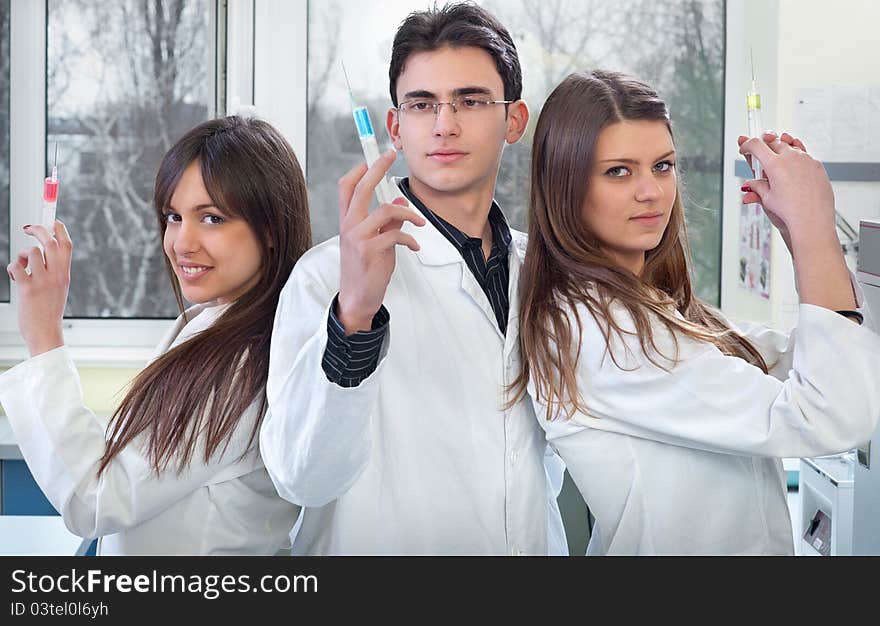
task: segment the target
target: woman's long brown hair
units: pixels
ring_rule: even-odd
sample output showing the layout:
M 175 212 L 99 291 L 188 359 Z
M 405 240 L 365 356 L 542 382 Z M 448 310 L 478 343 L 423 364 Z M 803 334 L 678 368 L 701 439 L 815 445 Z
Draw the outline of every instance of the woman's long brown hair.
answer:
M 210 327 L 158 357 L 134 379 L 131 387 L 111 418 L 105 452 L 98 470 L 99 476 L 120 452 L 141 434 L 151 466 L 158 473 L 173 463 L 179 473 L 189 465 L 199 444 L 204 446 L 204 462 L 224 452 L 243 414 L 254 402 L 258 402 L 258 416 L 251 429 L 247 450 L 254 444 L 266 407 L 265 387 L 268 371 L 270 337 L 279 294 L 298 258 L 311 246 L 311 235 L 305 178 L 294 152 L 282 135 L 267 122 L 233 116 L 204 122 L 187 133 L 165 154 L 156 178 L 154 204 L 162 241 L 166 227 L 164 215 L 185 168 L 198 161 L 203 182 L 214 204 L 225 213 L 245 220 L 259 241 L 261 260 L 259 279 L 255 286 L 233 302 Z M 166 256 L 166 265 L 178 305 L 184 313 L 183 295 L 170 261 Z
M 635 79 L 614 72 L 596 71 L 570 74 L 549 96 L 539 117 L 533 141 L 529 211 L 529 239 L 520 288 L 520 343 L 524 366 L 511 387 L 514 402 L 524 396 L 530 378 L 535 387 L 536 399 L 547 407 L 545 418 L 570 417 L 577 411 L 589 413 L 577 383 L 576 370 L 581 350 L 581 322 L 576 305 L 582 304 L 598 324 L 605 338 L 605 349 L 617 367 L 621 366 L 610 346 L 613 335 L 635 334 L 647 359 L 663 368 L 662 359 L 677 362 L 677 333 L 716 345 L 725 354 L 739 357 L 767 372 L 767 367 L 758 351 L 729 325 L 717 311 L 698 299 L 692 289 L 684 211 L 678 189 L 667 227 L 658 246 L 647 252 L 642 276 L 637 276 L 612 260 L 594 234 L 587 229 L 582 216 L 597 140 L 604 127 L 625 120 L 662 121 L 673 134 L 666 105 L 654 90 Z M 674 338 L 676 354 L 664 356 L 656 346 L 651 323 L 658 319 Z M 610 309 L 613 303 L 622 305 L 635 323 L 635 333 L 620 327 Z M 577 328 L 572 328 L 569 314 L 573 313 Z

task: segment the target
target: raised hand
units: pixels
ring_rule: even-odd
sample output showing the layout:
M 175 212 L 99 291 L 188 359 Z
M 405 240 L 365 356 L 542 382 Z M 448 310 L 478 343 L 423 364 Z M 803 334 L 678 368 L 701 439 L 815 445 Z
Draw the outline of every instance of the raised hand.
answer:
M 791 253 L 791 245 L 790 236 L 786 225 L 775 213 L 763 206 L 762 206 L 768 218 L 771 222 L 779 231 L 783 240 Z M 742 199 L 743 204 L 760 203 L 760 198 L 756 192 L 746 182 L 742 189 L 745 193 Z M 780 140 L 807 153 L 806 148 L 800 139 L 794 137 L 787 132 L 783 132 L 778 138 Z M 766 143 L 771 143 L 777 140 L 777 134 L 772 131 L 767 131 L 763 133 L 762 138 Z M 738 136 L 738 145 L 742 146 L 749 138 L 745 136 Z M 747 162 L 751 168 L 751 155 L 746 155 Z
M 392 204 L 383 204 L 371 214 L 368 209 L 376 186 L 395 160 L 396 153 L 392 149 L 378 158 L 368 170 L 363 164 L 352 169 L 338 181 L 340 220 L 340 266 L 341 274 L 337 316 L 348 334 L 371 329 L 373 316 L 380 310 L 395 264 L 395 247 L 401 244 L 416 252 L 420 246 L 412 236 L 401 231 L 404 221 L 420 226 L 425 224 L 424 218 L 409 208 L 405 198 L 396 198 Z
M 830 182 L 822 164 L 807 153 L 803 143 L 785 132 L 779 137 L 772 133 L 767 133 L 760 139 L 739 137 L 740 152 L 750 158 L 759 158 L 764 169 L 765 179 L 747 181 L 744 186 L 747 190 L 743 203 L 760 202 L 771 220 L 781 231 L 789 244 L 789 238 L 836 237 L 834 223 L 834 197 Z
M 63 345 L 62 320 L 69 290 L 72 243 L 65 225 L 56 219 L 54 223 L 54 238 L 42 225 L 24 226 L 25 232 L 38 240 L 43 249 L 42 253 L 37 246 L 21 251 L 15 260 L 7 266 L 7 272 L 16 285 L 18 321 L 19 328 L 32 357 Z
M 743 202 L 760 202 L 770 218 L 780 229 L 793 258 L 800 301 L 837 311 L 855 309 L 856 301 L 849 274 L 841 249 L 835 226 L 834 196 L 830 181 L 822 164 L 807 153 L 802 142 L 785 133 L 777 139 L 774 135 L 748 139 L 740 138 L 740 152 L 748 158 L 758 158 L 762 165 L 766 179 L 746 181 L 747 192 Z

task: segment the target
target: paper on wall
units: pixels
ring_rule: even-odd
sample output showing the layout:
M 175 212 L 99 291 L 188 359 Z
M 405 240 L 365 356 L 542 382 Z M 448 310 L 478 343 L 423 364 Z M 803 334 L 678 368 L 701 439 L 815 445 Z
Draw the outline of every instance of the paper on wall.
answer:
M 810 153 L 816 158 L 823 161 L 832 160 L 833 149 L 832 145 L 831 130 L 832 93 L 830 87 L 807 87 L 795 90 L 795 103 L 793 117 L 793 134 L 802 139 Z
M 792 132 L 803 140 L 811 154 L 822 161 L 841 162 L 868 162 L 880 160 L 880 85 L 856 85 L 837 84 L 796 89 Z

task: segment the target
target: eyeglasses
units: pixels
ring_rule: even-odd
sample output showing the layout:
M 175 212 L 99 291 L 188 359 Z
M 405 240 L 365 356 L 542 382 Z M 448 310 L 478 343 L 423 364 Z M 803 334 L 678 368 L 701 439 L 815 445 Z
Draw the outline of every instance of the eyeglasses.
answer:
M 488 100 L 469 97 L 459 97 L 447 102 L 443 102 L 427 99 L 413 99 L 402 102 L 397 106 L 398 111 L 412 117 L 420 119 L 427 119 L 430 115 L 438 116 L 443 105 L 450 105 L 454 114 L 465 115 L 469 117 L 483 111 L 489 110 L 492 105 L 513 103 L 511 100 Z

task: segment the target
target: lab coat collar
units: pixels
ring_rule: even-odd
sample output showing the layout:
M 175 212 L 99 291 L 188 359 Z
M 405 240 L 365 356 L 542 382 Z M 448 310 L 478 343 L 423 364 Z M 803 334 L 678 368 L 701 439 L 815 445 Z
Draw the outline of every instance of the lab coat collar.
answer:
M 217 317 L 230 305 L 221 305 L 214 301 L 205 303 L 196 304 L 186 309 L 185 312 L 178 316 L 157 347 L 153 357 L 154 359 L 166 352 L 174 341 L 180 334 L 185 326 L 206 309 L 213 307 L 219 307 L 216 312 Z
M 506 360 L 516 346 L 518 339 L 518 313 L 519 301 L 518 286 L 520 269 L 525 256 L 527 236 L 523 233 L 510 228 L 511 238 L 508 254 L 509 279 L 508 292 L 509 305 L 507 331 L 504 336 L 498 328 L 491 304 L 467 266 L 461 254 L 450 241 L 427 220 L 426 226 L 418 227 L 409 222 L 404 223 L 401 230 L 413 236 L 420 245 L 420 249 L 414 253 L 422 264 L 428 266 L 439 266 L 457 263 L 462 266 L 462 278 L 461 287 L 481 309 L 504 343 L 504 355 Z M 422 213 L 408 201 L 409 209 L 420 214 Z M 391 180 L 399 187 L 400 177 L 395 177 Z
M 506 363 L 512 354 L 518 354 L 514 351 L 518 346 L 519 324 L 519 290 L 520 272 L 524 261 L 527 241 L 527 234 L 511 229 L 512 240 L 510 245 L 509 258 L 509 278 L 508 293 L 509 307 L 507 329 L 504 348 L 504 358 Z
M 458 263 L 467 266 L 461 254 L 449 240 L 430 223 L 427 219 L 424 227 L 417 227 L 408 222 L 404 223 L 402 231 L 413 236 L 420 246 L 420 250 L 416 251 L 415 255 L 423 265 L 438 266 Z M 409 200 L 408 205 L 410 209 L 420 215 L 422 214 Z M 398 187 L 403 178 L 399 177 L 393 177 L 392 182 Z

